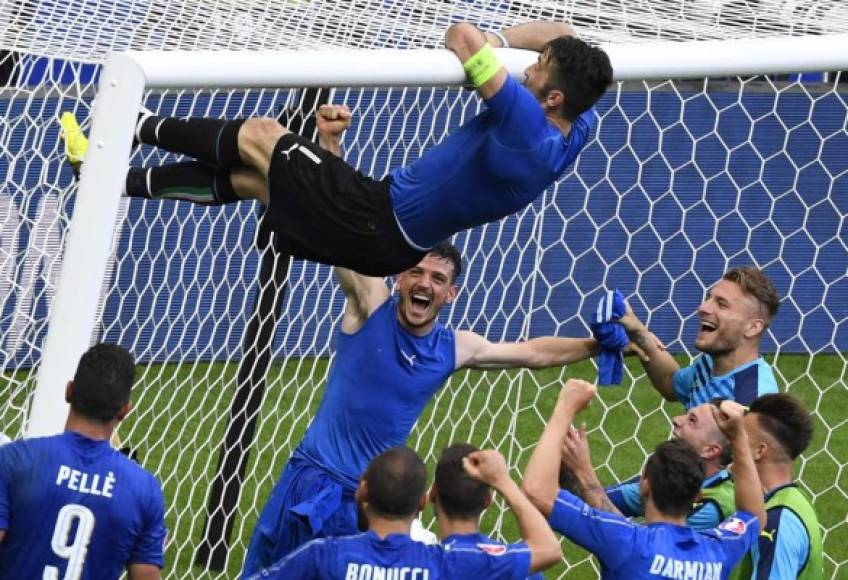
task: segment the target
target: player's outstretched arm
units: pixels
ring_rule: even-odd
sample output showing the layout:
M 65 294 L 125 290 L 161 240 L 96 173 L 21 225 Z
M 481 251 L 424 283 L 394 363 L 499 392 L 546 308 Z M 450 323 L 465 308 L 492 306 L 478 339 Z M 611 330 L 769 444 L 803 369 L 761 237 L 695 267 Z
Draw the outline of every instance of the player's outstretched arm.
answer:
M 500 48 L 506 47 L 530 50 L 541 52 L 549 41 L 562 36 L 578 36 L 575 30 L 569 23 L 544 21 L 535 21 L 521 24 L 495 32 L 489 31 L 485 33 L 488 40 L 492 46 Z
M 345 308 L 342 320 L 342 328 L 345 333 L 354 333 L 359 329 L 377 308 L 387 300 L 390 294 L 387 284 L 382 278 L 365 276 L 354 271 L 336 266 L 334 271 L 346 298 Z
M 127 566 L 128 576 L 129 580 L 160 580 L 160 571 L 157 566 L 149 564 L 131 564 Z
M 733 460 L 733 474 L 736 510 L 747 511 L 757 516 L 760 522 L 760 530 L 764 529 L 767 522 L 767 516 L 765 508 L 762 485 L 756 469 L 743 419 L 745 408 L 732 401 L 723 401 L 719 409 L 711 407 L 717 425 L 729 440 L 731 444 Z
M 324 104 L 320 106 L 316 112 L 316 124 L 319 146 L 337 156 L 341 157 L 341 137 L 345 130 L 350 126 L 352 119 L 352 114 L 347 105 Z
M 582 380 L 570 379 L 560 391 L 556 405 L 526 468 L 522 485 L 522 490 L 536 507 L 547 517 L 551 514 L 559 489 L 558 481 L 561 449 L 565 441 L 575 415 L 588 405 L 597 392 L 597 386 Z
M 544 517 L 521 492 L 517 485 L 509 476 L 505 460 L 497 450 L 485 450 L 471 453 L 463 459 L 463 465 L 467 473 L 472 477 L 489 485 L 502 495 L 517 519 L 524 540 L 531 552 L 531 571 L 536 572 L 547 568 L 562 560 L 561 546 Z
M 482 336 L 470 331 L 458 331 L 456 334 L 457 368 L 476 368 L 480 369 L 503 368 L 544 368 L 563 365 L 589 358 L 597 354 L 597 341 L 593 338 L 541 337 L 522 342 L 492 343 Z
M 632 343 L 639 347 L 645 356 L 640 356 L 647 374 L 653 385 L 664 398 L 671 401 L 676 401 L 673 380 L 675 374 L 681 367 L 668 351 L 661 347 L 661 343 L 635 315 L 628 303 L 626 313 L 619 321 L 625 329 Z

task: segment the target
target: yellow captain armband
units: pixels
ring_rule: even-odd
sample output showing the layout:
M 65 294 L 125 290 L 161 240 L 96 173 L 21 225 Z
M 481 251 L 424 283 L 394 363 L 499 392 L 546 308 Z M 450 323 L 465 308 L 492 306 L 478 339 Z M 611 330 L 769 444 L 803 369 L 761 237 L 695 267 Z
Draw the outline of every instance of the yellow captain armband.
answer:
M 475 88 L 479 88 L 493 77 L 502 66 L 495 55 L 493 50 L 490 44 L 486 43 L 481 49 L 467 60 L 463 65 L 465 71 Z

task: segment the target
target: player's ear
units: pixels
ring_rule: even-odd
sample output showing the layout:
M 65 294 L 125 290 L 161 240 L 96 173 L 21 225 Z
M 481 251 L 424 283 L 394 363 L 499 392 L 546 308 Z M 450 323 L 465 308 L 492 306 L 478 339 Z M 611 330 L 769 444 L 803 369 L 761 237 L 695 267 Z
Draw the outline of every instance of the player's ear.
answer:
M 565 96 L 562 90 L 556 89 L 550 89 L 547 93 L 544 98 L 543 104 L 546 111 L 559 111 L 562 107 L 565 101 Z
M 126 402 L 119 410 L 115 418 L 119 421 L 123 420 L 129 413 L 132 407 L 131 401 Z
M 745 331 L 745 338 L 751 338 L 760 335 L 764 332 L 765 328 L 765 320 L 758 318 L 753 319 L 749 319 L 747 327 Z
M 492 495 L 490 491 L 486 496 L 483 503 L 483 510 L 487 509 L 491 504 L 492 500 Z
M 702 447 L 700 454 L 701 458 L 708 461 L 716 458 L 721 455 L 722 451 L 721 446 L 715 443 L 710 443 Z
M 446 303 L 452 303 L 456 298 L 458 294 L 459 290 L 459 285 L 451 285 L 447 296 Z
M 427 495 L 430 503 L 434 504 L 438 503 L 438 493 L 436 483 L 435 485 L 435 481 L 430 488 Z
M 73 390 L 73 381 L 69 380 L 66 386 L 65 395 L 65 400 L 66 404 L 71 402 L 71 397 Z

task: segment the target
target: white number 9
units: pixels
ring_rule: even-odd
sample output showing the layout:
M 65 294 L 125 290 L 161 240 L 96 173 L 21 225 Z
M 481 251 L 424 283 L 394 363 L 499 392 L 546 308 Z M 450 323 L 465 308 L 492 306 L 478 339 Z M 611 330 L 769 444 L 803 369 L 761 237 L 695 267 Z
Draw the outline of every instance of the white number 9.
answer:
M 55 554 L 68 561 L 63 580 L 77 580 L 81 577 L 89 544 L 95 524 L 94 514 L 86 507 L 76 504 L 68 504 L 61 509 L 58 515 L 51 542 L 51 546 Z M 59 569 L 50 565 L 44 568 L 43 580 L 59 580 Z M 69 542 L 69 536 L 75 521 L 77 522 L 76 532 L 73 540 Z

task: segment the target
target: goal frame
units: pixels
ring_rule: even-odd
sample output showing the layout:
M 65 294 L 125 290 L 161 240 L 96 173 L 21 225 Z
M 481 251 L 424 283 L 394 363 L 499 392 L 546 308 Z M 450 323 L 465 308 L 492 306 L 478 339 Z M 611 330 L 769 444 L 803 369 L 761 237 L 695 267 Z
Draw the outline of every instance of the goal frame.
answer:
M 81 355 L 91 343 L 112 241 L 119 214 L 119 201 L 132 144 L 135 121 L 145 90 L 160 88 L 257 88 L 429 86 L 458 86 L 466 83 L 465 71 L 453 53 L 445 49 L 375 50 L 330 49 L 307 51 L 134 51 L 111 53 L 105 62 L 93 110 L 89 150 L 85 161 L 64 250 L 64 255 L 26 429 L 28 438 L 61 432 L 68 412 L 62 395 Z M 611 58 L 615 81 L 719 77 L 811 72 L 848 69 L 848 34 L 783 38 L 682 42 L 671 41 L 602 45 Z M 522 78 L 524 69 L 538 57 L 535 52 L 513 49 L 496 49 L 496 53 L 512 77 Z

